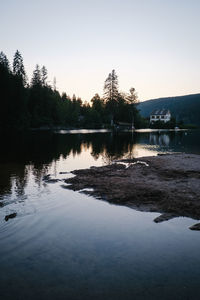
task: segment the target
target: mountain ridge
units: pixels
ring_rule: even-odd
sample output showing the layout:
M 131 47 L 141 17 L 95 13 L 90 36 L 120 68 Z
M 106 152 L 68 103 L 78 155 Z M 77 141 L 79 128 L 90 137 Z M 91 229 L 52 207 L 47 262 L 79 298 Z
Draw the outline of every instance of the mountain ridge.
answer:
M 138 104 L 138 109 L 140 110 L 140 114 L 145 118 L 149 117 L 151 112 L 155 109 L 168 109 L 170 110 L 172 115 L 176 120 L 178 122 L 182 121 L 186 124 L 193 124 L 199 126 L 200 126 L 200 93 L 196 94 L 192 94 L 180 96 L 165 97 L 154 99 L 147 100 Z

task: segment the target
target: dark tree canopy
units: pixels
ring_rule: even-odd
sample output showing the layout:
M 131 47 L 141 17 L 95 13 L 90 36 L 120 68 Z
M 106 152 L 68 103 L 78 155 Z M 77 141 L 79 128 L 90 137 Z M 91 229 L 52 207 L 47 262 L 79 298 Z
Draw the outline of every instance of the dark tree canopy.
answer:
M 92 106 L 96 111 L 101 112 L 102 112 L 102 111 L 104 108 L 105 107 L 104 100 L 100 98 L 99 94 L 95 94 L 95 95 L 91 100 Z
M 0 51 L 0 130 L 8 129 L 9 130 L 22 130 L 32 128 L 38 128 L 45 127 L 52 128 L 56 126 L 71 128 L 102 128 L 109 127 L 111 121 L 116 122 L 120 121 L 129 122 L 134 114 L 135 120 L 138 112 L 134 105 L 137 97 L 133 88 L 128 98 L 118 91 L 118 78 L 114 69 L 105 80 L 104 91 L 104 97 L 102 98 L 96 93 L 89 103 L 74 95 L 70 97 L 64 92 L 61 96 L 56 87 L 56 80 L 54 77 L 53 88 L 48 83 L 48 73 L 45 65 L 41 68 L 37 63 L 29 86 L 27 79 L 22 56 L 18 50 L 17 50 L 14 56 L 13 63 L 13 68 L 11 71 L 9 62 L 5 54 Z
M 10 70 L 10 65 L 6 55 L 1 51 L 0 54 L 0 64 L 8 70 Z

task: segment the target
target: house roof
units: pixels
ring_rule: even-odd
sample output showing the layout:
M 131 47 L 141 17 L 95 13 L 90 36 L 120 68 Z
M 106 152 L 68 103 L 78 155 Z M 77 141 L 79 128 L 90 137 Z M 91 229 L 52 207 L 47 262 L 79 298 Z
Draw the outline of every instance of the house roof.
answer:
M 166 109 L 156 109 L 152 111 L 151 114 L 152 115 L 165 115 L 169 113 L 170 113 L 170 111 Z

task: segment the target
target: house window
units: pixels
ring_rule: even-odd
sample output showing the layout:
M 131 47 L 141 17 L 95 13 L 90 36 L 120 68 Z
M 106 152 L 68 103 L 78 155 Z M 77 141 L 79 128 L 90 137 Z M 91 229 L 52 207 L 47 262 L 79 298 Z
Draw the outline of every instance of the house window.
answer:
M 164 119 L 164 116 L 161 116 L 161 119 Z
M 159 116 L 156 116 L 157 119 L 159 119 Z
M 156 118 L 154 117 L 156 116 L 151 116 L 152 119 Z

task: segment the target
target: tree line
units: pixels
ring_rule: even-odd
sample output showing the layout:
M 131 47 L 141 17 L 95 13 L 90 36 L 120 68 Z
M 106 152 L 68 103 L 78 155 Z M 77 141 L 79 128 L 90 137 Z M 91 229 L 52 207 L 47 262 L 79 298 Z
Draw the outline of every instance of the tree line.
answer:
M 46 67 L 37 65 L 29 83 L 26 73 L 21 53 L 17 50 L 14 56 L 12 66 L 4 53 L 0 51 L 0 99 L 1 103 L 0 118 L 0 129 L 15 129 L 22 130 L 30 128 L 36 128 L 47 127 L 52 128 L 57 126 L 69 128 L 100 128 L 112 126 L 118 122 L 123 122 L 130 123 L 134 121 L 134 125 L 138 128 L 142 126 L 144 122 L 137 109 L 138 98 L 135 89 L 131 88 L 129 93 L 119 92 L 118 78 L 114 69 L 105 80 L 104 89 L 104 95 L 102 98 L 96 93 L 90 102 L 83 102 L 81 98 L 74 95 L 71 97 L 64 93 L 60 94 L 56 87 L 55 80 L 52 88 L 48 81 L 48 73 Z

